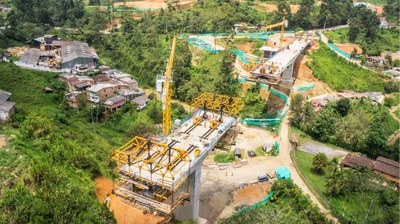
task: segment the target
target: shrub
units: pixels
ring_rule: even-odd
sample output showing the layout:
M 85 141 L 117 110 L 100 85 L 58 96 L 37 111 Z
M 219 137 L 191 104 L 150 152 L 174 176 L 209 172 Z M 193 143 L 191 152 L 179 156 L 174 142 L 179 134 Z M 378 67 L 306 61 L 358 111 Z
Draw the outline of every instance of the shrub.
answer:
M 233 152 L 228 153 L 222 152 L 217 154 L 214 157 L 214 161 L 218 163 L 229 163 L 235 161 L 235 157 Z

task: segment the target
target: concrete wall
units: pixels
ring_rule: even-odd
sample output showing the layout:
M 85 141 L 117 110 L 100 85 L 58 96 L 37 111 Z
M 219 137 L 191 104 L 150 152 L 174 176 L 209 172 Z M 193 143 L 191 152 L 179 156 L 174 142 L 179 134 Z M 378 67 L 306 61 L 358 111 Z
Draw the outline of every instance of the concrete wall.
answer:
M 96 66 L 98 65 L 98 61 L 97 59 L 87 58 L 77 58 L 73 60 L 65 63 L 62 63 L 62 68 L 65 69 L 71 69 L 77 64 L 82 64 Z

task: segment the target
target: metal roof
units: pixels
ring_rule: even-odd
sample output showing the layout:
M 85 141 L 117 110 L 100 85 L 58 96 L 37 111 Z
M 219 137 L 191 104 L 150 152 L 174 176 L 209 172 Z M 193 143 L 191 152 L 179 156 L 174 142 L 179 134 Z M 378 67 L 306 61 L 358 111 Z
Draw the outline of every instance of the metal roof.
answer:
M 0 89 L 0 102 L 7 101 L 10 97 L 12 94 L 6 91 Z
M 121 95 L 117 95 L 117 96 L 112 97 L 108 99 L 104 102 L 104 105 L 112 105 L 121 101 L 125 101 L 125 97 Z
M 4 102 L 0 102 L 0 111 L 2 111 L 9 112 L 15 105 L 15 103 L 14 102 L 6 101 L 2 101 Z
M 97 92 L 105 88 L 107 88 L 114 87 L 115 85 L 107 83 L 99 83 L 97 84 L 96 84 L 87 89 L 88 91 L 93 92 Z
M 65 42 L 61 47 L 61 51 L 62 63 L 65 63 L 73 60 L 79 58 L 87 58 L 98 59 L 98 56 L 95 50 L 95 49 L 89 47 L 87 43 L 75 41 L 68 41 L 70 42 Z
M 135 103 L 139 105 L 143 105 L 147 103 L 149 100 L 146 95 L 142 95 L 137 97 L 130 102 Z
M 22 56 L 19 61 L 24 63 L 33 65 L 37 65 L 41 54 L 41 51 L 38 49 L 33 48 L 26 50 Z

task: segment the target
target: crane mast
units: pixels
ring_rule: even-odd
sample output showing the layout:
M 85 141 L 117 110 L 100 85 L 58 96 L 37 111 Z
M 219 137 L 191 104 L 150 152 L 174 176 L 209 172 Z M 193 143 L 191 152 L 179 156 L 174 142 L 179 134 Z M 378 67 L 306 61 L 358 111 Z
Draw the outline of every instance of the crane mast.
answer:
M 285 27 L 289 26 L 288 25 L 288 21 L 284 18 L 286 17 L 283 17 L 281 22 L 274 24 L 266 26 L 265 25 L 262 29 L 268 30 L 273 28 L 278 27 L 280 26 L 281 28 L 280 37 L 279 48 L 281 48 L 283 43 L 284 37 L 284 33 Z
M 163 134 L 168 135 L 171 130 L 171 110 L 172 90 L 171 86 L 172 78 L 172 70 L 174 59 L 175 50 L 176 42 L 176 37 L 174 37 L 172 43 L 171 52 L 168 63 L 165 75 L 165 81 L 162 95 L 163 109 Z

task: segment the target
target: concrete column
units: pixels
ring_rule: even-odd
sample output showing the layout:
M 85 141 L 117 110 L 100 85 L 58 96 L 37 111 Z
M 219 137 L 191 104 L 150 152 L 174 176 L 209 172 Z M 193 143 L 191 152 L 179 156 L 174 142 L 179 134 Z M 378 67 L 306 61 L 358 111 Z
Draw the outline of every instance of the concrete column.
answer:
M 199 201 L 200 197 L 201 177 L 201 166 L 198 166 L 196 170 L 192 172 L 189 176 L 190 196 L 190 201 L 186 201 L 184 206 L 179 206 L 175 212 L 175 215 L 176 219 L 184 221 L 185 220 L 193 220 L 197 222 L 199 215 Z
M 292 86 L 294 81 L 293 77 L 294 63 L 295 60 L 293 60 L 293 63 L 283 71 L 281 81 L 282 85 L 289 87 L 291 87 Z

